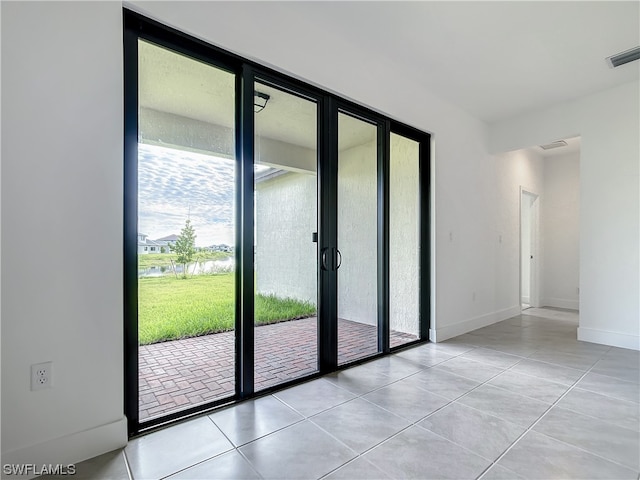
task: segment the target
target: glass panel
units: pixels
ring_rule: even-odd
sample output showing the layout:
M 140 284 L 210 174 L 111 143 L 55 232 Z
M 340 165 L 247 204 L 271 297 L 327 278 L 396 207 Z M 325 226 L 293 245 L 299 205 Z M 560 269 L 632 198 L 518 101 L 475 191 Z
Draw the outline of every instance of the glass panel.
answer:
M 420 224 L 419 191 L 419 143 L 397 134 L 391 133 L 391 141 L 389 211 L 389 226 L 390 300 L 389 308 L 390 322 L 390 347 L 417 340 L 419 336 L 419 272 L 420 256 L 419 233 Z
M 235 178 L 234 143 L 234 75 L 144 41 L 139 41 L 138 235 L 139 419 L 144 421 L 235 394 L 234 310 Z
M 339 154 L 338 159 L 338 247 L 343 261 L 338 271 L 338 363 L 342 364 L 378 353 L 377 303 L 377 127 L 339 112 L 338 121 Z
M 315 103 L 260 83 L 256 83 L 255 114 L 255 270 L 256 274 L 255 319 L 255 391 L 310 374 L 318 370 L 317 309 L 317 243 L 313 243 L 313 233 L 317 231 L 317 116 Z

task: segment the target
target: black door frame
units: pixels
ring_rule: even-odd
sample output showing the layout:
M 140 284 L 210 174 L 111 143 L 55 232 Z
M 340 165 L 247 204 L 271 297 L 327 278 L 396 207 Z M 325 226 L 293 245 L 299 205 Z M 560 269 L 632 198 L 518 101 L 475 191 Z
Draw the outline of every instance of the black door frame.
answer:
M 224 405 L 261 395 L 375 358 L 414 344 L 428 341 L 430 307 L 430 135 L 357 104 L 226 51 L 124 8 L 124 221 L 123 225 L 124 365 L 125 369 L 124 406 L 130 436 L 134 436 Z M 235 128 L 236 172 L 236 346 L 236 390 L 234 395 L 140 423 L 138 408 L 138 303 L 137 280 L 137 194 L 138 94 L 138 39 L 145 40 L 232 73 L 236 76 L 236 113 Z M 377 125 L 378 159 L 377 243 L 378 275 L 378 354 L 337 367 L 337 271 L 333 268 L 328 269 L 318 268 L 318 372 L 258 392 L 254 391 L 254 202 L 254 117 L 253 102 L 255 81 L 266 82 L 276 87 L 316 102 L 318 140 L 317 144 L 318 204 L 318 266 L 323 252 L 337 249 L 337 213 L 338 111 Z M 388 219 L 390 136 L 392 131 L 420 143 L 420 335 L 418 340 L 391 349 L 389 345 L 389 223 Z
M 396 134 L 417 142 L 419 146 L 419 162 L 418 169 L 419 213 L 418 218 L 420 219 L 419 236 L 420 253 L 419 258 L 419 342 L 427 341 L 429 337 L 431 306 L 431 173 L 431 135 L 399 122 L 389 122 L 386 138 L 387 143 L 386 147 L 384 180 L 385 184 L 385 212 L 389 212 L 390 146 L 390 134 Z M 384 223 L 385 237 L 386 272 L 388 272 L 389 264 L 389 224 L 388 215 Z M 417 342 L 412 342 L 388 349 L 392 352 Z M 389 296 L 389 290 L 387 286 L 385 298 L 388 302 Z M 389 280 L 387 274 L 385 282 Z
M 339 114 L 346 115 L 376 127 L 376 167 L 377 171 L 376 186 L 376 249 L 377 319 L 377 354 L 358 359 L 354 362 L 358 363 L 369 360 L 377 355 L 390 353 L 390 332 L 388 319 L 389 315 L 388 294 L 389 290 L 388 271 L 389 258 L 388 251 L 388 170 L 386 166 L 389 155 L 388 148 L 389 128 L 390 122 L 378 114 L 374 115 L 367 109 L 341 99 L 334 102 L 335 108 L 330 112 L 330 116 L 335 120 L 335 135 L 336 161 L 330 170 L 333 176 L 331 184 L 336 190 L 329 195 L 336 200 L 328 221 L 337 232 L 337 205 L 339 201 L 337 193 L 338 177 L 338 124 Z M 334 286 L 336 297 L 337 304 L 337 290 Z M 337 320 L 337 308 L 334 316 Z

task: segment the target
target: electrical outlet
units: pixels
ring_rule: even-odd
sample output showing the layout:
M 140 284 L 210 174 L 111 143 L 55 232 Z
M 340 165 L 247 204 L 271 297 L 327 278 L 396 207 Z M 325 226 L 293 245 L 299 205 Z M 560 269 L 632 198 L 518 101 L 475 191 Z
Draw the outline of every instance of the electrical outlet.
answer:
M 35 364 L 31 366 L 31 391 L 52 388 L 53 384 L 52 369 L 52 362 L 43 362 L 45 363 Z

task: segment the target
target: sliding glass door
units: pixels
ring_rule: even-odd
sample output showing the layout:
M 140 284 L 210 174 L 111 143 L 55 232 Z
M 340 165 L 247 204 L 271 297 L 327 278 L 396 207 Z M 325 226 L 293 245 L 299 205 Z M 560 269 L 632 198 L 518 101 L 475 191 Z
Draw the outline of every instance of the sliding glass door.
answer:
M 394 347 L 415 341 L 420 337 L 420 286 L 421 273 L 420 256 L 421 243 L 420 153 L 420 142 L 392 132 L 390 138 L 389 185 L 389 287 L 390 291 L 389 302 L 390 346 Z
M 257 81 L 254 86 L 256 103 L 254 107 L 255 137 L 254 157 L 255 239 L 254 261 L 255 269 L 255 326 L 254 387 L 256 391 L 318 372 L 318 332 L 317 303 L 318 299 L 317 242 L 315 238 L 318 230 L 317 211 L 318 188 L 317 165 L 317 107 L 316 102 Z
M 138 67 L 137 228 L 138 395 L 139 421 L 146 421 L 235 395 L 235 203 L 236 167 L 234 146 L 235 82 L 234 74 L 146 41 L 138 40 Z
M 324 374 L 429 338 L 429 136 L 378 113 L 157 24 L 137 14 L 125 10 L 124 300 L 125 358 L 125 402 L 130 434 L 134 435 L 184 417 Z
M 338 365 L 344 364 L 379 353 L 378 334 L 378 153 L 377 125 L 339 111 L 338 121 L 337 218 L 339 265 L 337 282 L 338 314 Z

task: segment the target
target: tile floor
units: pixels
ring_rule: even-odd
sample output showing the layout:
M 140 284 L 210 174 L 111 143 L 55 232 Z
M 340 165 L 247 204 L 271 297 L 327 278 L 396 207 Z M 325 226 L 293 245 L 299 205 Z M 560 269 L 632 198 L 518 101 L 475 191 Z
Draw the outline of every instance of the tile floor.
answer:
M 249 402 L 244 403 L 135 439 L 124 449 L 78 464 L 78 478 L 151 479 L 467 479 L 637 479 L 640 468 L 640 352 L 576 341 L 577 313 L 545 309 L 529 309 L 521 315 L 439 344 L 422 345 Z

